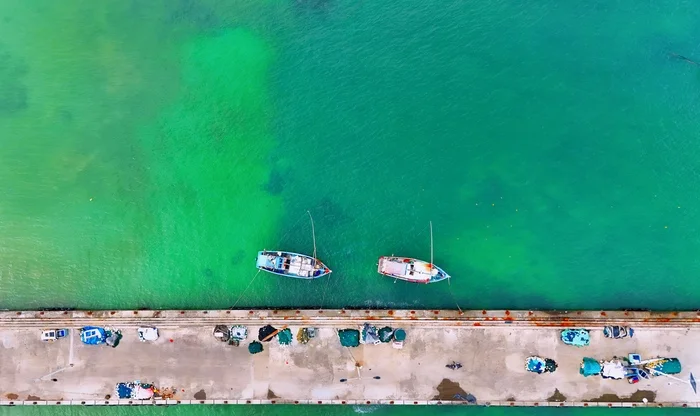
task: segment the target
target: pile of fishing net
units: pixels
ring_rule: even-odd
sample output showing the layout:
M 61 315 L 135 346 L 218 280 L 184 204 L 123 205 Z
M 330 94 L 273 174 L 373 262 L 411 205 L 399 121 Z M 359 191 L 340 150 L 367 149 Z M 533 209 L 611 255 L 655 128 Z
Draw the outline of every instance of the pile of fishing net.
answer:
M 263 326 L 265 327 L 260 328 L 258 338 L 259 341 L 264 341 L 269 342 L 271 338 L 267 338 L 277 330 L 272 326 L 270 325 Z
M 387 326 L 380 329 L 378 333 L 380 341 L 383 343 L 387 343 L 392 341 L 394 333 L 394 330 L 390 327 Z
M 291 330 L 288 328 L 279 332 L 277 335 L 280 345 L 290 345 L 292 342 L 292 335 Z
M 257 341 L 254 341 L 249 344 L 248 349 L 250 354 L 255 354 L 259 353 L 263 351 L 263 344 Z
M 353 329 L 343 329 L 338 331 L 338 335 L 340 340 L 341 345 L 345 347 L 356 347 L 360 345 L 360 331 Z

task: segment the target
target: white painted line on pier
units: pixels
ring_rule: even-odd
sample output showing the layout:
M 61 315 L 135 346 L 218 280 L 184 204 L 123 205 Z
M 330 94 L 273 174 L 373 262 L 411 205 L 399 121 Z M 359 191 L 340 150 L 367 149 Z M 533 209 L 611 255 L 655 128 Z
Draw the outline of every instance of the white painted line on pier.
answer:
M 68 361 L 69 366 L 72 367 L 74 366 L 74 336 L 75 328 L 71 328 L 69 329 L 70 335 L 69 333 L 70 341 L 70 345 Z
M 64 371 L 70 367 L 62 367 L 52 372 L 42 376 L 37 379 L 33 380 L 36 381 L 40 381 L 52 376 L 60 372 Z

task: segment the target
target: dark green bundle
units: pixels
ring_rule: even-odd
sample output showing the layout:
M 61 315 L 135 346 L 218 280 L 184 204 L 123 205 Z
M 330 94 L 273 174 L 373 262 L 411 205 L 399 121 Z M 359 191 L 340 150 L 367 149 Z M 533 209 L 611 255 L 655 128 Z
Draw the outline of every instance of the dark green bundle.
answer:
M 249 344 L 248 349 L 251 354 L 255 354 L 259 353 L 263 351 L 263 344 L 257 341 L 254 341 Z

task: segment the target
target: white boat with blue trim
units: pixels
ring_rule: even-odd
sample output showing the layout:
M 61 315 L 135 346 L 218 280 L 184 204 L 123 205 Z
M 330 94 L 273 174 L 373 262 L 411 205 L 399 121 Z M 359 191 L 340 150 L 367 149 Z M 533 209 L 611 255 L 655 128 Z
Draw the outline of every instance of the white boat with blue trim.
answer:
M 256 267 L 260 270 L 263 270 L 277 275 L 302 279 L 316 279 L 327 275 L 332 272 L 324 263 L 312 256 L 283 251 L 271 251 L 265 250 L 258 252 Z

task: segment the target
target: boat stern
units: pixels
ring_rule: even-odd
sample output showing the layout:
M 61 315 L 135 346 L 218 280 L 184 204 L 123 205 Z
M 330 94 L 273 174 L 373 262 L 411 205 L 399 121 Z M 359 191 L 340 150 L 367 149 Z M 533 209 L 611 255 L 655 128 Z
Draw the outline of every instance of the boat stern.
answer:
M 384 263 L 386 258 L 385 256 L 381 256 L 378 260 L 377 269 L 378 273 L 382 274 L 386 274 L 383 271 L 383 263 Z
M 274 266 L 267 255 L 265 251 L 259 251 L 257 255 L 256 262 L 256 267 L 259 269 L 266 268 L 270 268 L 274 267 Z

